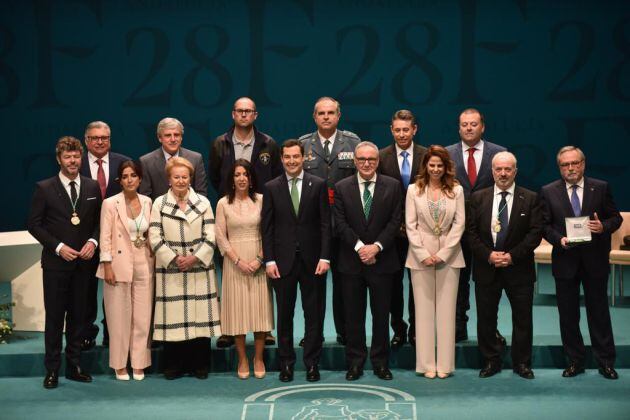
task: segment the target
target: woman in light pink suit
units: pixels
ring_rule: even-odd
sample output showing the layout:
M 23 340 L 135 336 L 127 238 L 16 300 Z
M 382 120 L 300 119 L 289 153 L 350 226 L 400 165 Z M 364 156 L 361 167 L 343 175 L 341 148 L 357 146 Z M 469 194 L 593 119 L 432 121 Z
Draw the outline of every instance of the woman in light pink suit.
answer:
M 120 164 L 118 179 L 122 188 L 122 192 L 105 200 L 102 206 L 100 232 L 100 264 L 96 276 L 105 280 L 103 291 L 110 338 L 109 351 L 109 364 L 115 371 L 117 380 L 130 380 L 127 370 L 128 357 L 130 356 L 134 380 L 144 380 L 144 369 L 151 365 L 150 343 L 149 339 L 153 301 L 153 273 L 154 261 L 147 239 L 152 203 L 149 197 L 136 193 L 142 177 L 142 167 L 130 160 Z
M 414 184 L 409 186 L 406 198 L 406 232 L 410 243 L 405 267 L 410 268 L 415 304 L 416 334 L 416 372 L 430 379 L 437 377 L 446 378 L 455 370 L 455 313 L 458 288 L 459 270 L 465 266 L 460 242 L 465 226 L 465 209 L 463 189 L 455 179 L 455 171 L 454 164 L 445 148 L 436 145 L 430 146 L 423 158 L 419 173 Z

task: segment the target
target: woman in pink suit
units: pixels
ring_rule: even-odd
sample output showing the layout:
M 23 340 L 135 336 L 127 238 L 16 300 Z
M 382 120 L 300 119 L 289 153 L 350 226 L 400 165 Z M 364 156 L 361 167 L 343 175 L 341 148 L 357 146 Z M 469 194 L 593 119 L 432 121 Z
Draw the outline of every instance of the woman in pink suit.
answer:
M 423 158 L 419 173 L 414 184 L 409 186 L 406 198 L 406 228 L 409 244 L 406 267 L 410 268 L 415 304 L 416 334 L 416 372 L 431 379 L 436 377 L 446 378 L 455 370 L 455 313 L 458 288 L 459 270 L 465 266 L 460 242 L 465 226 L 465 209 L 463 189 L 455 179 L 455 171 L 454 164 L 445 148 L 434 145 L 429 147 Z M 436 355 L 436 334 L 437 336 L 437 358 Z
M 130 380 L 126 365 L 130 356 L 134 380 L 144 380 L 144 369 L 151 365 L 150 343 L 149 339 L 153 301 L 153 273 L 154 261 L 147 239 L 152 203 L 149 197 L 136 193 L 142 177 L 142 167 L 133 161 L 126 161 L 120 165 L 118 179 L 122 188 L 122 192 L 105 200 L 102 206 L 100 232 L 100 264 L 96 276 L 105 280 L 103 291 L 110 338 L 109 351 L 109 364 L 115 371 L 117 380 Z

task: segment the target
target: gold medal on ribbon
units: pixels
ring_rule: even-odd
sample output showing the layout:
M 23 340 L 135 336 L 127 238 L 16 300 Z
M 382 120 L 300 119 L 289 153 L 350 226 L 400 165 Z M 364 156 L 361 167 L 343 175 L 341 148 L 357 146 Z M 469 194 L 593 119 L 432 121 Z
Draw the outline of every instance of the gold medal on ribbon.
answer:
M 494 225 L 493 229 L 495 233 L 499 233 L 501 230 L 502 229 L 500 221 L 497 220 Z
M 433 232 L 436 236 L 440 236 L 442 232 L 440 227 L 436 224 L 434 228 L 433 227 Z
M 141 248 L 144 246 L 145 242 L 145 238 L 140 236 L 137 236 L 133 242 L 135 247 L 137 248 Z
M 70 220 L 73 225 L 79 225 L 80 223 L 80 219 L 77 214 L 78 213 L 72 213 L 72 216 Z

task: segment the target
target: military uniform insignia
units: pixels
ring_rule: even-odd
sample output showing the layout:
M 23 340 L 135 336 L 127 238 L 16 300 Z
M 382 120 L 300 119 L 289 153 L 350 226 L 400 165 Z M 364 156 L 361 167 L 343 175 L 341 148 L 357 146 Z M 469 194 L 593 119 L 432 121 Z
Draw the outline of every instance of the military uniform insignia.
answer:
M 306 161 L 314 161 L 316 159 L 313 155 L 313 152 L 310 150 L 309 150 L 306 156 Z
M 338 156 L 336 157 L 340 160 L 353 160 L 354 156 L 354 153 L 352 152 L 339 152 Z
M 270 154 L 267 152 L 263 152 L 259 154 L 259 159 L 262 163 L 264 165 L 268 165 L 271 159 Z

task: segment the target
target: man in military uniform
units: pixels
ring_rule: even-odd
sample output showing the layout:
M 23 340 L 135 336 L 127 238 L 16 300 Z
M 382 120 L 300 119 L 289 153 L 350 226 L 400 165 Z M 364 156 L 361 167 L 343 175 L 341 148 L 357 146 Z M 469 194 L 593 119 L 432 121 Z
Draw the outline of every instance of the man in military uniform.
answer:
M 313 117 L 317 128 L 315 132 L 303 135 L 299 139 L 304 148 L 304 171 L 326 180 L 328 189 L 328 198 L 330 206 L 334 205 L 335 184 L 346 177 L 356 174 L 356 168 L 354 162 L 354 150 L 361 140 L 357 135 L 351 132 L 337 129 L 338 124 L 341 116 L 339 103 L 331 97 L 322 97 L 315 102 Z M 332 240 L 331 245 L 331 261 L 333 288 L 333 315 L 338 343 L 344 345 L 346 341 L 345 335 L 344 316 L 341 282 L 341 275 L 337 270 L 338 240 Z M 322 317 L 324 317 L 325 311 L 326 284 L 322 282 L 324 289 L 322 293 Z M 333 221 L 333 237 L 336 235 Z

